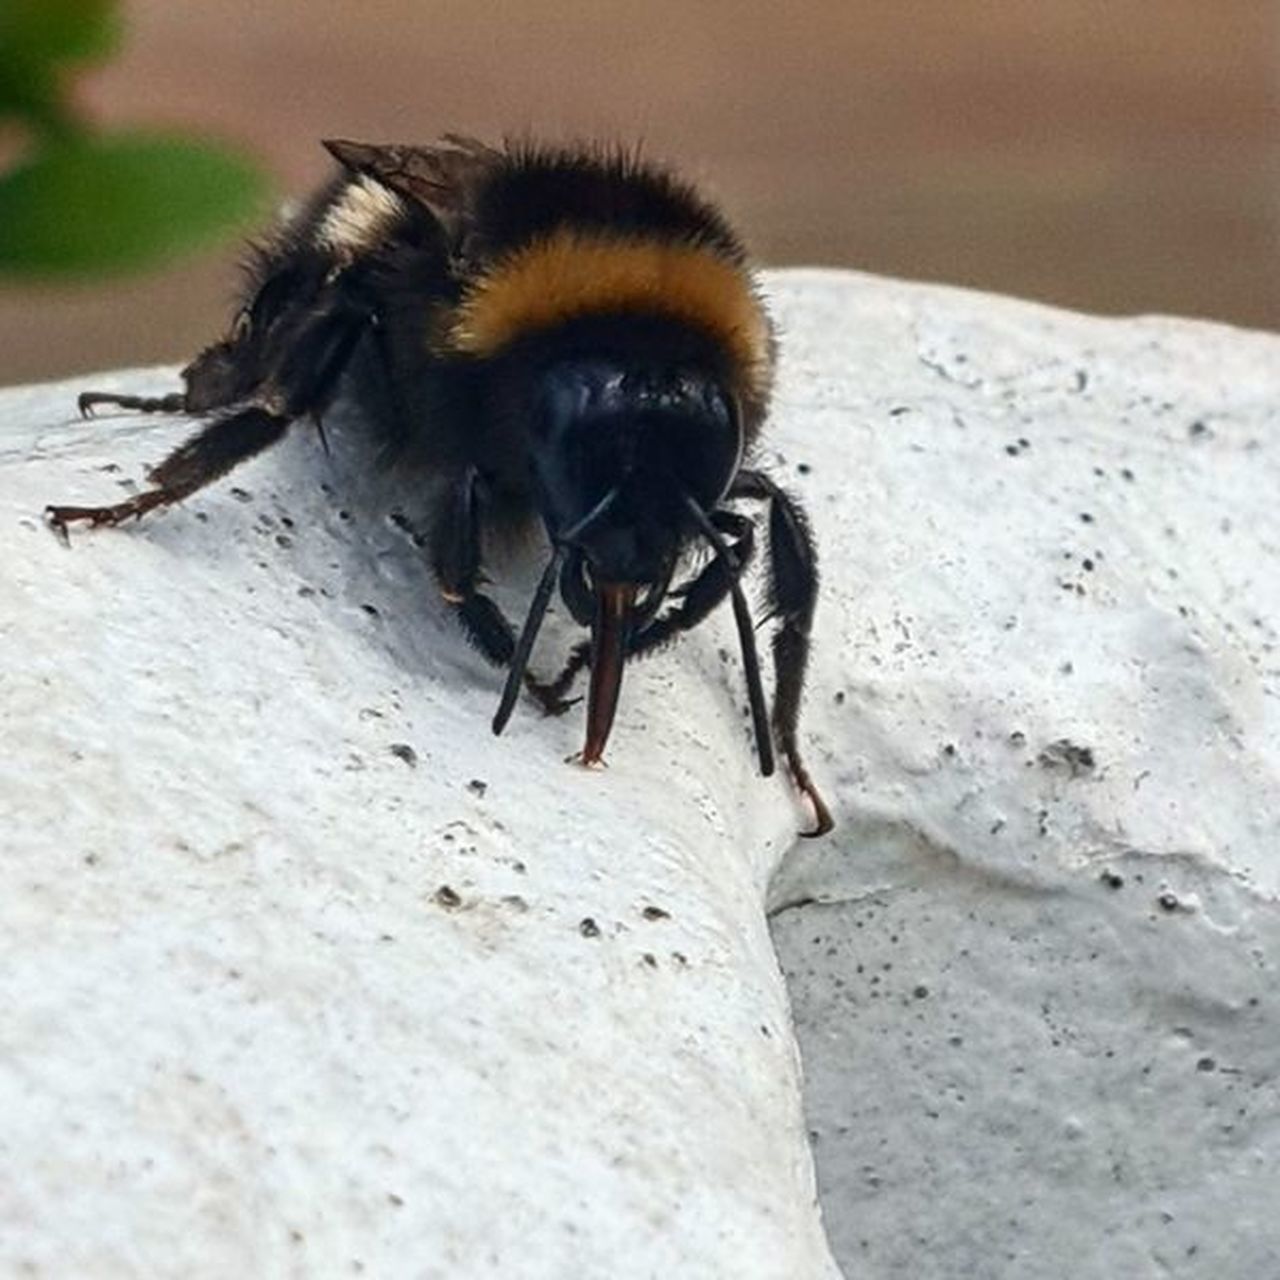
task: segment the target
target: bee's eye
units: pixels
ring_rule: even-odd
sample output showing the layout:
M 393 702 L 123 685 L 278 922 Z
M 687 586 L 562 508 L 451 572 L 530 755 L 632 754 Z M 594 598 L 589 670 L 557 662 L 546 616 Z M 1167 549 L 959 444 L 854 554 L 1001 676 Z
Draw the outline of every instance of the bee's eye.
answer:
M 542 376 L 542 401 L 535 428 L 540 431 L 552 442 L 586 418 L 616 410 L 624 401 L 624 374 L 614 366 L 600 361 L 572 361 L 553 366 Z
M 727 427 L 733 425 L 736 414 L 733 406 L 720 386 L 712 382 L 704 382 L 702 386 L 702 403 L 704 411 L 722 425 Z
M 548 437 L 554 438 L 568 425 L 584 416 L 591 406 L 595 389 L 592 383 L 574 370 L 568 370 L 544 381 L 542 412 L 539 416 L 538 425 L 544 427 Z

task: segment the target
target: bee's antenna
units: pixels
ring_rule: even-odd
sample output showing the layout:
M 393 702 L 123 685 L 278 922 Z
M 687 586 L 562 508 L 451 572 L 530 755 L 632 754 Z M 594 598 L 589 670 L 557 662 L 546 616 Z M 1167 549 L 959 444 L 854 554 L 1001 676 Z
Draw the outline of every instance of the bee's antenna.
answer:
M 571 542 L 606 514 L 618 497 L 616 485 L 579 521 L 554 539 L 554 552 L 543 573 L 512 656 L 500 704 L 492 723 L 492 730 L 495 735 L 501 734 L 513 711 L 536 637 L 546 613 L 555 584 Z
M 738 580 L 742 566 L 720 533 L 693 497 L 686 492 L 682 492 L 684 503 L 717 555 L 725 564 L 732 576 L 731 596 L 742 656 L 761 772 L 763 776 L 771 776 L 774 770 L 774 757 L 772 739 L 761 680 L 760 668 L 752 620 L 747 602 Z
M 608 511 L 619 496 L 619 488 L 615 485 L 583 518 L 555 538 L 557 545 L 571 544 L 585 531 L 600 520 Z
M 539 583 L 512 657 L 500 704 L 491 724 L 494 735 L 501 734 L 513 711 L 535 639 L 544 617 L 567 549 L 564 545 L 557 545 Z

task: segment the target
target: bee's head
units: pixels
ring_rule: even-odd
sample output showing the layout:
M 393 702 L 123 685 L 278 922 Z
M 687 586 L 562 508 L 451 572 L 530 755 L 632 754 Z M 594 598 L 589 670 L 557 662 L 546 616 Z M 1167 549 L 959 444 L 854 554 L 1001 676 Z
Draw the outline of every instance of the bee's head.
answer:
M 653 617 L 666 592 L 682 548 L 699 530 L 690 513 L 690 501 L 707 512 L 723 499 L 742 461 L 743 435 L 736 407 L 714 376 L 697 367 L 578 356 L 551 364 L 543 371 L 531 426 L 536 489 L 551 541 L 565 550 L 560 593 L 577 621 L 592 628 L 592 675 L 585 760 L 598 759 L 609 732 L 630 637 Z
M 534 418 L 532 454 L 543 515 L 553 541 L 564 540 L 578 555 L 592 580 L 652 586 L 665 580 L 681 544 L 691 534 L 687 498 L 709 511 L 723 498 L 741 462 L 743 443 L 738 416 L 728 395 L 712 376 L 693 367 L 648 367 L 603 359 L 577 358 L 550 365 L 543 374 Z

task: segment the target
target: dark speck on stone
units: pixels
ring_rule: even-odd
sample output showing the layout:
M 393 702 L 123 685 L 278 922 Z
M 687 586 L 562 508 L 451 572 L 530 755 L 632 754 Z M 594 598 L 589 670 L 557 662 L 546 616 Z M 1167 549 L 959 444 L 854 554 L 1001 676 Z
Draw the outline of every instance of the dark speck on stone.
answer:
M 929 994 L 929 990 L 927 986 L 923 984 L 918 984 L 913 990 L 912 994 L 915 999 L 923 999 L 927 998 Z
M 581 920 L 578 927 L 581 935 L 586 938 L 596 938 L 600 936 L 600 930 L 598 924 L 590 917 L 586 917 Z
M 1122 888 L 1125 882 L 1123 876 L 1116 872 L 1108 869 L 1103 871 L 1099 877 L 1102 883 L 1110 889 L 1115 890 Z
M 416 767 L 418 757 L 416 751 L 408 743 L 392 743 L 389 749 L 392 754 L 411 767 Z
M 653 905 L 647 905 L 643 909 L 641 914 L 646 921 L 656 921 L 670 919 L 670 913 L 663 908 Z
M 249 503 L 252 499 L 252 494 L 248 491 L 239 487 L 231 487 L 230 492 L 231 496 L 236 500 L 242 503 Z
M 447 885 L 441 885 L 437 890 L 434 896 L 437 903 L 446 909 L 451 910 L 455 909 L 461 905 L 461 899 L 457 892 Z
M 1073 779 L 1092 773 L 1096 766 L 1096 759 L 1091 748 L 1077 744 L 1068 739 L 1059 739 L 1045 747 L 1038 755 L 1037 761 L 1043 768 L 1066 768 Z
M 375 606 L 369 603 L 362 603 L 361 608 L 368 616 L 375 618 L 379 616 L 379 611 Z
M 797 464 L 796 470 L 799 474 L 804 475 L 810 474 L 812 469 L 810 464 L 801 462 Z
M 467 789 L 472 793 L 479 797 L 483 797 L 486 793 L 488 784 L 484 780 L 473 778 L 467 783 Z
M 1210 1055 L 1199 1058 L 1196 1064 L 1197 1071 L 1204 1073 L 1213 1072 L 1216 1068 L 1216 1062 Z
M 1082 512 L 1079 516 L 1080 521 L 1086 524 L 1090 524 L 1094 522 L 1094 516 L 1088 512 Z
M 1179 899 L 1173 892 L 1165 891 L 1160 894 L 1157 899 L 1157 903 L 1162 910 L 1166 912 L 1173 912 L 1178 910 L 1182 905 Z

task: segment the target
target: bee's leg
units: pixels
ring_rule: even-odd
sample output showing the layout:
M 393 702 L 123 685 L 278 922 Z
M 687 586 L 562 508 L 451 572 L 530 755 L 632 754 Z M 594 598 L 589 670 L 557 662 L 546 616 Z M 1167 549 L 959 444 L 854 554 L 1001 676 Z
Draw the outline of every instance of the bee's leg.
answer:
M 95 408 L 101 405 L 108 405 L 143 413 L 162 413 L 179 414 L 188 412 L 185 392 L 177 392 L 158 397 L 145 397 L 105 392 L 86 391 L 79 394 L 77 401 L 78 412 L 84 417 L 91 417 Z
M 526 687 L 542 706 L 545 713 L 551 715 L 560 715 L 581 700 L 581 697 L 571 698 L 566 697 L 578 675 L 590 666 L 591 642 L 586 639 L 573 647 L 560 673 L 550 682 L 541 682 L 531 677 L 526 678 Z
M 646 626 L 631 638 L 627 652 L 628 658 L 648 653 L 670 641 L 678 632 L 689 629 L 708 615 L 730 592 L 737 574 L 729 574 L 717 558 L 692 580 L 678 590 L 683 602 Z M 574 646 L 559 674 L 552 681 L 542 682 L 528 676 L 526 685 L 548 714 L 561 714 L 581 699 L 566 697 L 578 675 L 590 667 L 592 642 L 585 640 Z M 738 574 L 750 557 L 752 528 L 749 521 L 735 513 L 715 512 L 711 521 L 733 537 L 732 548 L 738 561 Z
M 97 407 L 107 405 L 134 412 L 199 415 L 230 407 L 247 398 L 253 390 L 259 375 L 260 342 L 256 342 L 247 320 L 241 320 L 233 331 L 232 336 L 209 346 L 181 371 L 185 390 L 154 397 L 148 397 L 90 390 L 80 393 L 77 399 L 78 412 L 85 417 L 91 417 Z
M 512 625 L 493 601 L 478 589 L 484 580 L 481 568 L 481 535 L 480 480 L 475 468 L 468 468 L 457 481 L 435 515 L 427 540 L 432 567 L 444 599 L 453 608 L 469 641 L 494 666 L 507 667 L 515 651 L 515 637 Z
M 452 607 L 470 643 L 495 667 L 508 668 L 516 654 L 516 636 L 513 626 L 494 601 L 479 589 L 485 580 L 481 565 L 482 483 L 474 468 L 468 468 L 457 480 L 436 515 L 425 542 L 443 598 Z M 559 714 L 572 705 L 526 671 L 523 676 L 525 687 L 536 697 L 548 714 Z
M 291 416 L 321 415 L 330 398 L 331 388 L 370 319 L 369 309 L 343 274 L 334 275 L 321 260 L 298 254 L 292 242 L 283 240 L 277 246 L 259 251 L 256 279 L 226 335 L 203 349 L 181 372 L 184 390 L 161 396 L 147 397 L 89 390 L 78 396 L 79 412 L 88 417 L 101 405 L 139 412 L 204 415 L 249 403 L 287 402 Z
M 754 553 L 754 526 L 748 518 L 736 512 L 717 511 L 710 513 L 710 521 L 718 530 L 728 535 L 728 546 L 735 563 L 732 567 L 717 555 L 693 578 L 679 588 L 680 604 L 668 610 L 633 636 L 628 648 L 629 656 L 639 656 L 652 651 L 673 639 L 677 633 L 691 629 L 700 623 L 728 597 Z
M 117 504 L 102 507 L 48 506 L 45 512 L 47 521 L 64 537 L 70 524 L 114 525 L 184 499 L 279 440 L 296 416 L 320 411 L 331 400 L 339 378 L 363 332 L 361 313 L 336 309 L 309 316 L 293 336 L 293 345 L 280 359 L 270 382 L 261 389 L 256 402 L 218 417 L 147 473 L 153 487 Z
M 758 471 L 741 470 L 728 496 L 769 502 L 768 593 L 770 616 L 781 620 L 772 642 L 776 679 L 772 718 L 776 735 L 798 789 L 808 798 L 815 812 L 816 828 L 808 835 L 818 836 L 832 829 L 833 818 L 804 765 L 797 743 L 798 722 L 810 646 L 810 635 L 817 597 L 818 577 L 816 549 L 804 510 L 769 477 Z
M 676 590 L 682 603 L 670 609 L 633 635 L 628 645 L 628 657 L 642 656 L 670 642 L 679 632 L 691 629 L 711 613 L 731 593 L 733 582 L 752 557 L 754 527 L 748 519 L 734 512 L 718 511 L 711 514 L 711 522 L 730 537 L 729 545 L 738 565 L 737 573 L 729 573 L 719 558 L 714 559 L 696 576 Z M 530 689 L 550 714 L 559 714 L 579 700 L 565 698 L 579 674 L 590 666 L 591 642 L 583 640 L 572 649 L 560 673 L 551 681 L 544 683 L 529 682 Z
M 458 479 L 437 512 L 426 542 L 443 599 L 452 607 L 470 643 L 495 667 L 508 668 L 516 654 L 517 642 L 513 626 L 494 601 L 479 589 L 486 580 L 481 566 L 481 551 L 483 485 L 474 468 L 468 468 Z M 523 672 L 523 683 L 547 714 L 561 714 L 578 700 L 563 698 L 577 673 L 589 662 L 590 642 L 577 646 L 562 677 L 548 685 L 528 672 Z
M 65 537 L 69 524 L 116 525 L 128 519 L 140 517 L 150 510 L 182 500 L 280 439 L 289 425 L 291 418 L 259 407 L 250 407 L 217 419 L 175 450 L 148 474 L 153 487 L 117 504 L 99 507 L 47 506 L 44 515 L 54 529 Z

